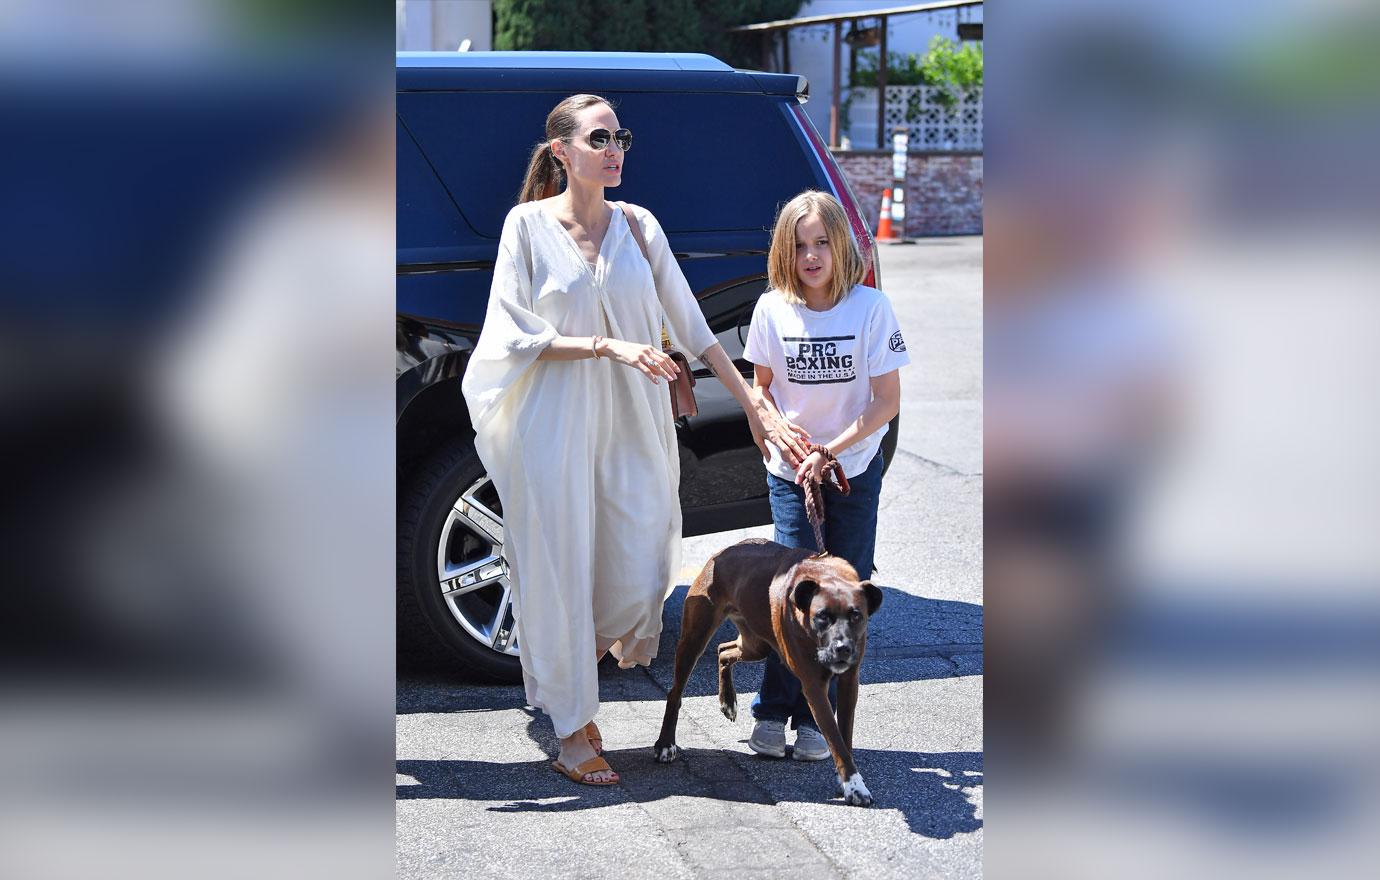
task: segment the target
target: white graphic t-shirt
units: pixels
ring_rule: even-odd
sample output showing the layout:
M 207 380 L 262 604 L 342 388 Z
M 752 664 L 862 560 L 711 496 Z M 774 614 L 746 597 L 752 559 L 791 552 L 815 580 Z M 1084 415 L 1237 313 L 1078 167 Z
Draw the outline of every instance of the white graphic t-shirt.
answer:
M 815 312 L 803 305 L 789 303 L 774 289 L 763 294 L 755 307 L 743 358 L 772 370 L 771 395 L 786 418 L 809 431 L 815 443 L 828 443 L 861 415 L 871 399 L 870 380 L 910 363 L 905 344 L 889 301 L 881 291 L 858 284 L 829 311 Z M 846 475 L 851 478 L 867 470 L 889 426 L 885 426 L 837 455 Z M 770 473 L 793 482 L 795 472 L 771 443 L 767 467 Z

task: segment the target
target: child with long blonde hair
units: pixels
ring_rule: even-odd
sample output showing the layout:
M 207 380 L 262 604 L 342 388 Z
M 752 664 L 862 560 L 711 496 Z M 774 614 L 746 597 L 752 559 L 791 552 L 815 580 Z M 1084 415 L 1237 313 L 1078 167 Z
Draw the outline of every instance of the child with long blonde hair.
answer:
M 881 440 L 899 409 L 900 387 L 898 369 L 910 362 L 890 301 L 881 291 L 861 284 L 866 270 L 841 204 L 830 194 L 806 190 L 784 205 L 776 218 L 768 262 L 769 288 L 756 305 L 743 357 L 755 365 L 754 390 L 810 438 L 812 451 L 802 460 L 791 451 L 769 443 L 766 464 L 776 541 L 790 547 L 819 550 L 805 511 L 803 483 L 819 479 L 826 465 L 837 458 L 852 488 L 846 496 L 826 485 L 824 538 L 829 552 L 851 563 L 862 580 L 871 577 L 883 464 Z M 799 760 L 822 760 L 830 754 L 796 679 L 778 658 L 768 655 L 761 689 L 751 708 L 756 722 L 749 744 L 757 754 L 785 757 L 785 723 L 798 730 L 792 756 Z M 831 705 L 836 702 L 836 681 L 830 687 Z

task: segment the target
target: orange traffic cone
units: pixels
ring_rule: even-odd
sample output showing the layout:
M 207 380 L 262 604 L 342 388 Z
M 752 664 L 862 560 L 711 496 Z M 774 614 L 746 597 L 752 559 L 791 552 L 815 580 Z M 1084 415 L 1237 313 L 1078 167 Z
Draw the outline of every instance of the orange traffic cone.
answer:
M 896 240 L 892 225 L 891 191 L 890 187 L 883 190 L 882 203 L 879 222 L 876 235 L 876 241 Z

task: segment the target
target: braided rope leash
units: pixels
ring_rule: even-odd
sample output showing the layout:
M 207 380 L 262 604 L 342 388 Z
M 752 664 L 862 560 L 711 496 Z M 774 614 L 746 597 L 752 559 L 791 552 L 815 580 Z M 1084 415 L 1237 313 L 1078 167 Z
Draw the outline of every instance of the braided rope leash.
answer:
M 803 487 L 804 491 L 806 512 L 816 538 L 817 556 L 827 555 L 823 532 L 824 518 L 824 501 L 822 483 L 829 482 L 843 495 L 848 495 L 851 490 L 841 465 L 833 453 L 825 445 L 811 444 L 807 456 L 819 452 L 825 456 L 826 464 L 821 474 L 821 480 L 807 479 Z

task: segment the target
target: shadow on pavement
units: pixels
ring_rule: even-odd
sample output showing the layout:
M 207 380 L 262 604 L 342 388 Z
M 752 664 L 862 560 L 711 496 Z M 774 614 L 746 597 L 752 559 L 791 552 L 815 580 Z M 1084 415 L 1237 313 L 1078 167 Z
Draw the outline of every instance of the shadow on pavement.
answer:
M 976 604 L 919 597 L 883 586 L 884 599 L 879 614 L 870 621 L 868 643 L 860 680 L 865 685 L 983 675 L 983 607 Z M 397 714 L 488 711 L 521 707 L 524 703 L 522 686 L 470 684 L 454 670 L 408 668 L 399 672 Z M 601 695 L 605 701 L 663 701 L 673 682 L 675 652 L 687 586 L 680 586 L 667 601 L 663 611 L 663 628 L 656 660 L 646 669 L 620 670 L 608 656 L 600 665 Z M 685 690 L 686 698 L 718 694 L 714 645 L 736 638 L 736 627 L 725 620 L 694 668 Z M 763 663 L 749 662 L 736 665 L 733 676 L 744 707 L 760 686 Z M 631 677 L 650 679 L 655 688 L 619 687 Z
M 785 802 L 829 803 L 841 809 L 855 809 L 833 795 L 835 779 L 832 761 L 810 763 L 764 759 L 748 754 L 718 750 L 690 749 L 686 757 L 670 765 L 656 764 L 648 747 L 607 751 L 606 757 L 622 778 L 616 786 L 596 787 L 576 784 L 552 771 L 549 760 L 512 763 L 456 760 L 401 760 L 396 771 L 417 781 L 397 786 L 397 799 L 457 799 L 507 802 L 487 809 L 493 813 L 562 813 L 627 803 L 652 804 L 670 797 L 696 797 L 731 803 L 773 805 Z M 853 755 L 876 801 L 873 810 L 899 810 L 913 833 L 944 840 L 982 827 L 973 796 L 982 783 L 982 753 L 973 752 L 929 753 L 857 749 Z
M 868 644 L 860 678 L 864 685 L 983 674 L 983 606 L 970 603 L 922 598 L 890 587 L 883 587 L 883 605 L 869 623 Z M 674 657 L 680 629 L 682 611 L 688 587 L 677 587 L 663 610 L 663 628 L 658 657 L 647 671 L 665 692 L 671 688 L 674 670 Z M 714 663 L 714 645 L 737 638 L 736 626 L 725 620 L 692 673 L 684 694 L 689 697 L 716 694 L 718 689 Z M 740 692 L 755 691 L 760 687 L 762 663 L 741 663 L 734 668 L 735 683 Z
M 745 750 L 689 748 L 684 758 L 669 766 L 654 762 L 650 745 L 661 707 L 671 683 L 675 650 L 686 587 L 679 587 L 666 604 L 659 656 L 648 669 L 621 670 L 608 661 L 600 666 L 600 696 L 605 705 L 634 704 L 646 727 L 647 745 L 607 751 L 608 760 L 623 778 L 615 787 L 577 785 L 554 772 L 547 760 L 518 762 L 471 760 L 398 760 L 396 772 L 415 781 L 397 785 L 397 799 L 458 799 L 501 802 L 486 809 L 494 813 L 568 812 L 633 802 L 674 812 L 685 806 L 668 798 L 696 797 L 728 804 L 829 803 L 842 809 L 853 809 L 834 796 L 835 779 L 832 761 L 814 763 L 760 758 Z M 967 603 L 926 599 L 885 587 L 882 609 L 872 622 L 862 676 L 863 684 L 915 681 L 982 674 L 982 606 Z M 913 833 L 942 840 L 982 827 L 978 812 L 983 774 L 981 752 L 930 753 L 857 748 L 853 755 L 876 801 L 875 810 L 899 810 Z M 406 676 L 398 680 L 398 713 L 483 713 L 521 708 L 528 716 L 525 735 L 552 758 L 558 747 L 548 717 L 525 705 L 522 686 L 470 686 L 449 676 Z M 717 694 L 713 642 L 691 674 L 686 697 Z M 761 682 L 762 663 L 743 663 L 734 668 L 742 712 Z M 737 636 L 732 623 L 725 623 L 713 641 L 727 641 Z M 858 709 L 866 712 L 866 691 Z M 730 821 L 743 821 L 741 810 Z

